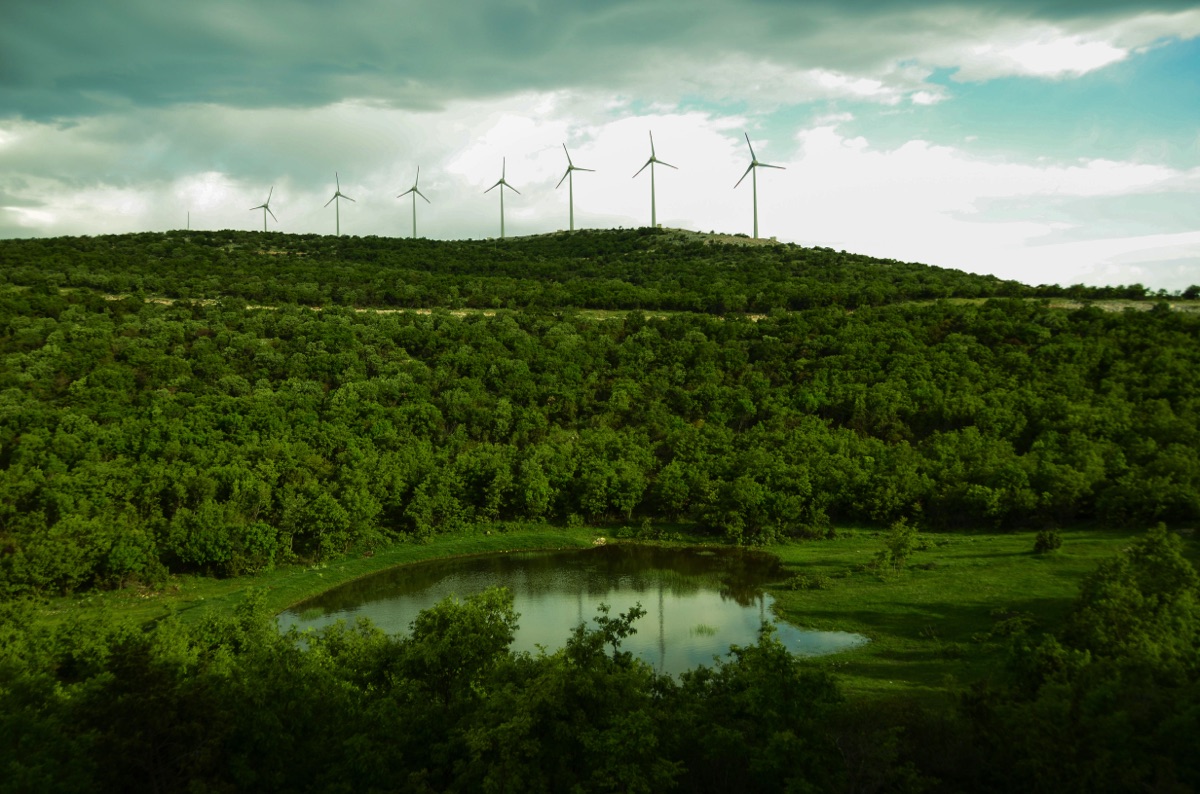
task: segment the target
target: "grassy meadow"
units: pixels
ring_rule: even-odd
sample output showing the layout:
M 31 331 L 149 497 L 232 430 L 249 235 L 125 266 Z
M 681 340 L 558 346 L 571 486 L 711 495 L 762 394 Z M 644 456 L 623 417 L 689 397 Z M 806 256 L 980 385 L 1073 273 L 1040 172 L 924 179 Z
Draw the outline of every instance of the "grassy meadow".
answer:
M 788 573 L 822 578 L 824 589 L 791 589 L 787 580 L 769 586 L 778 616 L 804 628 L 861 632 L 871 641 L 860 648 L 813 661 L 837 673 L 848 694 L 869 698 L 900 694 L 924 700 L 942 698 L 956 685 L 978 680 L 1003 661 L 1003 638 L 989 636 L 996 623 L 1009 617 L 1027 617 L 1043 628 L 1055 628 L 1077 594 L 1080 581 L 1103 560 L 1122 550 L 1136 533 L 1105 529 L 1078 529 L 1063 532 L 1064 547 L 1049 554 L 1033 554 L 1034 532 L 950 532 L 922 534 L 922 547 L 898 570 L 870 567 L 882 545 L 882 533 L 871 529 L 843 530 L 836 539 L 789 542 L 766 547 L 783 560 Z M 200 576 L 174 576 L 162 590 L 132 588 L 50 599 L 41 613 L 49 623 L 75 619 L 146 623 L 176 612 L 186 623 L 210 614 L 228 613 L 252 590 L 264 590 L 268 607 L 277 612 L 342 583 L 392 567 L 440 558 L 521 550 L 587 548 L 606 532 L 624 536 L 633 530 L 537 525 L 502 525 L 439 536 L 428 543 L 402 543 L 370 554 L 353 553 L 313 566 L 285 566 L 261 574 L 222 579 Z M 683 542 L 706 542 L 703 537 L 683 536 Z M 606 542 L 632 542 L 608 536 Z
M 802 627 L 855 631 L 870 637 L 871 643 L 823 661 L 840 675 L 849 692 L 866 695 L 903 694 L 934 697 L 956 682 L 963 684 L 979 679 L 1003 661 L 1003 637 L 988 637 L 997 621 L 1026 615 L 1042 628 L 1054 629 L 1077 596 L 1079 584 L 1100 562 L 1124 548 L 1137 533 L 1105 529 L 1078 529 L 1063 532 L 1063 548 L 1047 554 L 1033 554 L 1035 532 L 991 533 L 940 533 L 921 536 L 929 548 L 915 553 L 900 571 L 857 570 L 870 562 L 881 547 L 881 533 L 866 530 L 835 540 L 783 545 L 774 549 L 792 571 L 829 577 L 828 589 L 792 590 L 781 584 L 772 589 L 779 615 Z

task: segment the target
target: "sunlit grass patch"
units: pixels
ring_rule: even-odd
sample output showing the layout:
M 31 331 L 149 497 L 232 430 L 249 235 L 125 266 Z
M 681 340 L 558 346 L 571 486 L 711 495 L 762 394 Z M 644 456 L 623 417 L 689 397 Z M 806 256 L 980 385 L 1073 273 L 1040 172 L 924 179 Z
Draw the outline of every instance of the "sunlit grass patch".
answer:
M 1076 597 L 1081 580 L 1102 561 L 1122 550 L 1135 533 L 1117 530 L 1063 530 L 1063 547 L 1053 555 L 1033 554 L 1034 532 L 990 533 L 923 533 L 923 548 L 909 556 L 904 567 L 883 577 L 871 564 L 882 545 L 882 535 L 863 531 L 840 539 L 788 544 L 774 548 L 793 577 L 831 577 L 837 586 L 827 589 L 790 588 L 788 579 L 772 588 L 779 616 L 804 628 L 858 632 L 871 638 L 869 644 L 818 663 L 837 669 L 851 694 L 877 695 L 900 691 L 937 697 L 950 679 L 962 682 L 978 679 L 1004 662 L 1003 642 L 979 642 L 992 631 L 997 614 L 1026 613 L 1039 627 L 1057 627 Z

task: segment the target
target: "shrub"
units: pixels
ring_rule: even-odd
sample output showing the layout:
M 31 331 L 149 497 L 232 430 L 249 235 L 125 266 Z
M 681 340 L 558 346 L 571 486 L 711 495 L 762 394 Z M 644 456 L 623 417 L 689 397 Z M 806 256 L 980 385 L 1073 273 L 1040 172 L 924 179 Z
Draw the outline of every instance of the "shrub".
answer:
M 1060 534 L 1057 530 L 1042 530 L 1037 533 L 1034 546 L 1034 552 L 1039 554 L 1051 552 L 1058 549 L 1062 546 L 1062 538 Z
M 829 576 L 817 574 L 797 574 L 786 581 L 785 585 L 792 590 L 825 590 L 832 588 L 832 582 Z

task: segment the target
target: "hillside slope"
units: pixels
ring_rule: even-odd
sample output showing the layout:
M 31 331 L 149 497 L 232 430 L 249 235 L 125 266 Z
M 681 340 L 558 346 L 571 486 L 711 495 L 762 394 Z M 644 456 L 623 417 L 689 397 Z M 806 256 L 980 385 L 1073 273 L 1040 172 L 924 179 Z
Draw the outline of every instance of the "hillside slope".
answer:
M 767 313 L 775 309 L 798 310 L 828 305 L 852 308 L 916 300 L 1001 297 L 1146 298 L 1144 288 L 1030 287 L 1014 282 L 952 270 L 788 244 L 744 245 L 750 240 L 646 228 L 635 230 L 582 231 L 503 240 L 445 241 L 332 237 L 232 231 L 148 233 L 112 236 L 0 241 L 0 281 L 24 287 L 51 286 L 190 299 L 232 297 L 259 304 L 351 305 L 365 307 L 559 309 L 572 308 Z
M 499 520 L 589 522 L 683 521 L 731 541 L 753 543 L 826 533 L 831 526 L 909 520 L 929 528 L 956 526 L 1036 527 L 1093 519 L 1138 526 L 1159 520 L 1186 525 L 1200 517 L 1200 317 L 1156 307 L 1144 312 L 1059 311 L 1028 300 L 912 303 L 847 310 L 839 305 L 773 313 L 758 320 L 674 311 L 657 318 L 635 310 L 601 323 L 573 310 L 473 313 L 363 312 L 328 304 L 322 312 L 282 301 L 271 312 L 246 307 L 246 299 L 189 301 L 187 294 L 220 295 L 226 283 L 266 299 L 306 291 L 360 304 L 375 283 L 408 288 L 397 267 L 367 262 L 373 241 L 347 241 L 358 258 L 336 279 L 339 260 L 213 245 L 214 268 L 190 262 L 182 236 L 59 241 L 57 265 L 7 265 L 0 272 L 39 284 L 0 291 L 0 593 L 62 590 L 160 580 L 169 570 L 237 574 Z M 420 273 L 450 285 L 525 283 L 532 297 L 558 287 L 603 296 L 609 282 L 597 277 L 568 282 L 479 275 L 489 267 L 513 274 L 540 249 L 549 274 L 619 262 L 633 280 L 638 269 L 693 273 L 700 289 L 743 275 L 725 263 L 743 249 L 672 244 L 666 235 L 598 234 L 620 251 L 583 253 L 579 236 L 504 243 L 412 244 L 445 255 Z M 134 287 L 181 297 L 168 305 L 134 295 L 115 301 L 88 287 Z M 783 262 L 784 247 L 741 262 L 830 275 L 837 269 Z M 860 268 L 942 275 L 940 271 L 862 262 Z M 408 247 L 378 242 L 384 261 Z M 885 291 L 895 283 L 877 279 L 860 286 Z

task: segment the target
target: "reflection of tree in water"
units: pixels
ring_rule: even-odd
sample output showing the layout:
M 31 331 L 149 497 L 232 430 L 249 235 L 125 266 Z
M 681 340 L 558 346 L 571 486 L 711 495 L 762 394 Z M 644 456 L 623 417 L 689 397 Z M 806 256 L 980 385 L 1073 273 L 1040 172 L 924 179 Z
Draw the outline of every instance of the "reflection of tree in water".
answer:
M 482 584 L 476 589 L 487 589 L 485 582 L 502 580 L 512 589 L 529 589 L 518 584 L 538 580 L 538 575 L 563 569 L 575 552 L 516 552 L 437 560 L 398 566 L 339 586 L 293 607 L 294 612 L 316 608 L 328 613 L 351 609 L 363 603 L 417 593 L 436 587 L 451 578 L 457 578 L 463 585 Z
M 760 601 L 764 593 L 763 588 L 756 586 L 750 587 L 740 584 L 729 586 L 722 584 L 718 591 L 720 595 L 723 599 L 732 600 L 740 606 L 747 607 L 754 605 Z
M 686 596 L 708 588 L 746 608 L 761 599 L 763 584 L 782 578 L 782 564 L 776 556 L 764 552 L 733 548 L 675 548 L 629 544 L 613 544 L 584 550 L 498 554 L 434 561 L 401 566 L 345 584 L 289 610 L 310 619 L 315 610 L 328 613 L 353 609 L 365 603 L 415 594 L 434 588 L 448 588 L 463 596 L 499 583 L 517 593 L 533 594 L 571 592 L 598 599 L 615 589 L 625 588 L 639 593 L 668 592 L 673 596 Z
M 730 556 L 721 577 L 720 593 L 722 597 L 731 599 L 741 606 L 750 606 L 757 602 L 761 602 L 763 594 L 763 584 L 783 578 L 783 567 L 781 561 L 773 555 L 761 552 L 747 552 L 746 554 Z
M 618 545 L 602 549 L 608 556 L 608 570 L 614 575 L 629 572 L 634 588 L 640 591 L 652 589 L 660 584 L 669 588 L 672 595 L 690 595 L 703 588 L 716 590 L 722 596 L 744 607 L 753 605 L 761 598 L 765 583 L 783 578 L 782 562 L 774 555 L 764 552 L 733 548 L 674 548 Z

